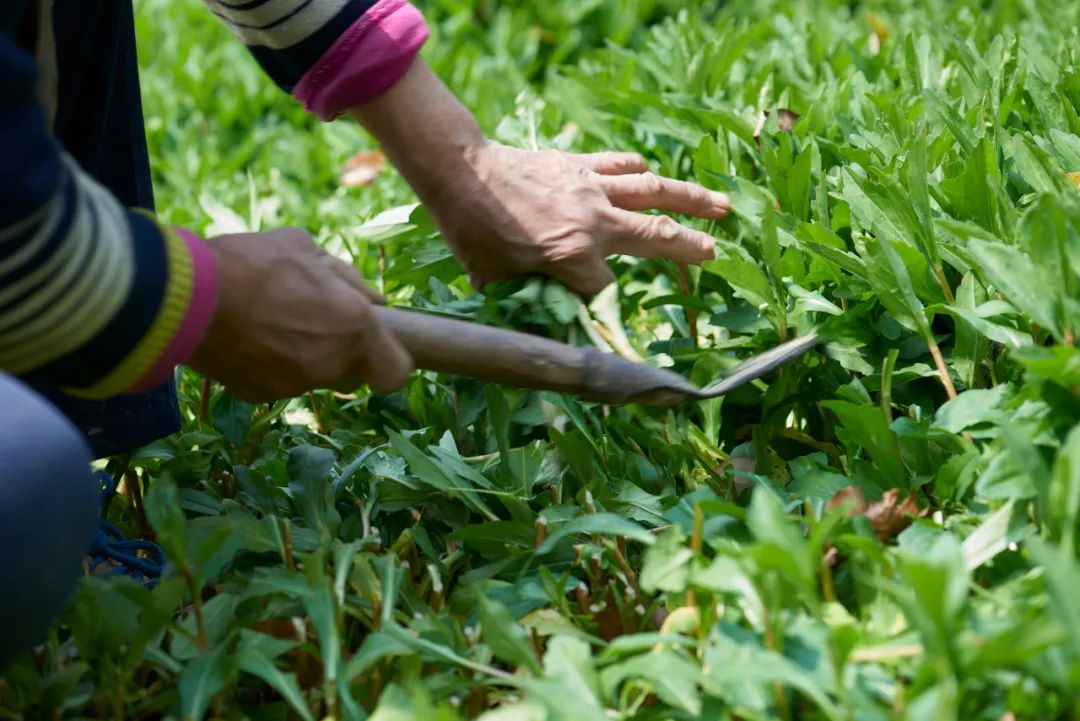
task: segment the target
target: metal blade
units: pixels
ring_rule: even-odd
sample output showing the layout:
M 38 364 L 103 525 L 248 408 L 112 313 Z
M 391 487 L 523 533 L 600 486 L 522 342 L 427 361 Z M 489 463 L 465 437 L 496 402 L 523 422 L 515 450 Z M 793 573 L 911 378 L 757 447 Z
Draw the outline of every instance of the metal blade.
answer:
M 713 398 L 726 394 L 800 357 L 820 342 L 820 338 L 816 332 L 786 342 L 743 362 L 724 378 L 698 390 L 697 397 L 702 399 Z

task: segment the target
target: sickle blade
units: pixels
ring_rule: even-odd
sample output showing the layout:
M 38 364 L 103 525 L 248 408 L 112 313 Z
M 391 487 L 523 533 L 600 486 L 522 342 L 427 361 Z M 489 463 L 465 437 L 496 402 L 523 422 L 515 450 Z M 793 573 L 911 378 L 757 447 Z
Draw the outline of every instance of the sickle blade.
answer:
M 699 391 L 698 397 L 704 399 L 718 397 L 744 385 L 800 357 L 820 342 L 820 338 L 817 333 L 811 333 L 804 336 L 788 341 L 765 352 L 749 359 L 740 364 L 726 377 L 707 386 Z

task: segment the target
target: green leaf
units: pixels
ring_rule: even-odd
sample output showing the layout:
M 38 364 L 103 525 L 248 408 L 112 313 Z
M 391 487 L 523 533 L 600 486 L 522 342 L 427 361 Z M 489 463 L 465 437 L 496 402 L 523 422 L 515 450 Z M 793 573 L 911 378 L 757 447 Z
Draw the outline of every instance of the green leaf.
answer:
M 1050 609 L 1067 632 L 1072 644 L 1073 657 L 1080 655 L 1080 606 L 1075 602 L 1080 595 L 1080 565 L 1072 554 L 1064 548 L 1053 548 L 1040 538 L 1032 538 L 1027 542 L 1026 547 L 1038 566 L 1042 568 L 1045 578 L 1046 592 Z
M 324 678 L 333 684 L 338 678 L 341 659 L 341 643 L 338 613 L 330 580 L 324 577 L 317 582 L 315 587 L 303 600 L 304 607 L 315 629 L 319 641 L 320 655 Z
M 920 226 L 921 247 L 931 265 L 935 266 L 940 263 L 935 236 L 928 184 L 928 154 L 926 141 L 928 130 L 921 125 L 915 128 L 909 147 L 904 169 L 905 174 L 907 197 L 911 204 L 911 208 Z
M 542 302 L 544 307 L 559 324 L 564 325 L 571 323 L 577 318 L 581 300 L 558 282 L 548 282 L 544 284 L 542 295 Z
M 280 694 L 299 716 L 305 721 L 315 721 L 314 717 L 307 705 L 294 673 L 285 673 L 276 667 L 273 662 L 253 649 L 248 648 L 237 653 L 233 658 L 233 662 L 238 669 L 260 679 Z
M 343 673 L 343 678 L 349 682 L 355 681 L 379 661 L 385 658 L 410 655 L 414 653 L 412 647 L 403 643 L 393 635 L 379 630 L 366 636 L 360 647 L 347 663 Z
M 641 586 L 648 594 L 659 591 L 670 592 L 682 592 L 685 588 L 689 573 L 689 562 L 695 555 L 686 545 L 686 536 L 679 525 L 674 525 L 659 535 L 655 543 L 647 548 L 644 555 L 640 581 Z
M 226 675 L 230 669 L 224 646 L 218 646 L 187 664 L 179 676 L 178 687 L 180 698 L 180 712 L 184 721 L 201 721 L 209 708 L 213 697 L 225 687 Z
M 612 690 L 609 696 L 615 696 L 614 690 L 624 681 L 630 679 L 641 679 L 648 683 L 660 700 L 674 708 L 696 716 L 702 712 L 702 698 L 698 687 L 702 674 L 700 668 L 680 654 L 670 651 L 662 651 L 637 656 L 605 668 L 601 675 L 601 683 Z
M 1041 326 L 1060 336 L 1061 330 L 1057 322 L 1055 306 L 1058 299 L 1046 291 L 1057 286 L 1052 270 L 1036 266 L 1030 257 L 1018 247 L 972 239 L 968 242 L 970 250 L 981 262 L 980 273 L 1006 296 L 1013 305 Z
M 838 436 L 848 448 L 851 456 L 855 455 L 859 449 L 863 449 L 870 454 L 875 464 L 876 469 L 883 477 L 880 486 L 904 488 L 908 484 L 908 473 L 901 458 L 899 445 L 896 436 L 878 407 L 871 405 L 858 405 L 844 401 L 827 401 L 820 405 L 836 414 L 840 421 L 842 428 L 837 431 Z
M 740 246 L 718 239 L 716 243 L 718 259 L 704 262 L 701 266 L 704 271 L 717 275 L 723 278 L 753 305 L 761 307 L 775 304 L 774 292 L 767 275 L 748 252 Z
M 882 236 L 866 239 L 863 253 L 867 271 L 867 279 L 875 291 L 877 299 L 902 326 L 928 340 L 932 338 L 930 327 L 922 303 L 916 295 L 907 267 L 889 240 Z
M 872 231 L 877 238 L 890 244 L 905 243 L 920 250 L 931 264 L 937 262 L 936 250 L 924 236 L 922 221 L 912 205 L 909 197 L 894 180 L 883 174 L 874 178 L 876 182 L 845 169 L 843 173 L 844 187 L 844 197 L 850 206 L 854 216 L 862 227 Z
M 717 633 L 711 637 L 704 653 L 704 666 L 707 670 L 704 680 L 705 691 L 736 704 L 751 706 L 752 700 L 765 697 L 764 688 L 777 683 L 793 688 L 812 701 L 825 718 L 838 720 L 845 717 L 815 680 L 786 657 L 751 643 L 740 643 L 723 633 Z M 759 691 L 751 697 L 748 687 L 756 687 Z M 774 717 L 774 713 L 763 713 L 762 717 Z M 773 692 L 769 689 L 770 698 Z
M 993 559 L 997 555 L 1006 549 L 1011 541 L 1010 534 L 1016 513 L 1016 503 L 1010 500 L 986 518 L 963 542 L 961 548 L 964 556 L 966 568 L 971 572 Z
M 1055 533 L 1061 540 L 1062 546 L 1071 552 L 1077 547 L 1076 540 L 1080 518 L 1080 424 L 1072 428 L 1061 447 L 1052 467 L 1049 494 L 1049 509 Z
M 753 550 L 756 560 L 764 566 L 780 570 L 806 594 L 814 595 L 814 572 L 807 549 L 806 542 L 795 527 L 792 516 L 788 515 L 773 492 L 759 486 L 754 489 L 754 494 L 746 516 L 746 525 L 754 533 L 754 537 L 759 543 Z
M 288 460 L 289 487 L 294 503 L 309 527 L 332 537 L 336 535 L 341 519 L 335 507 L 331 475 L 336 458 L 334 452 L 328 449 L 309 445 L 303 445 L 290 450 Z
M 550 552 L 565 539 L 580 534 L 600 534 L 612 536 L 619 536 L 648 545 L 655 543 L 655 536 L 638 524 L 614 513 L 598 513 L 581 516 L 563 525 L 547 536 L 544 542 L 537 550 L 537 555 L 544 555 Z
M 496 657 L 503 661 L 530 669 L 534 674 L 539 675 L 541 671 L 540 664 L 534 656 L 528 635 L 522 627 L 517 624 L 505 606 L 487 597 L 481 597 L 479 603 L 479 617 L 484 641 L 492 650 Z
M 253 408 L 252 404 L 237 400 L 226 392 L 219 395 L 213 405 L 211 413 L 214 428 L 218 430 L 231 444 L 238 447 L 243 445 L 251 426 L 253 415 Z
M 410 441 L 400 434 L 388 428 L 387 436 L 392 445 L 405 460 L 415 477 L 427 485 L 452 497 L 460 498 L 491 521 L 496 521 L 500 519 L 474 490 L 456 474 L 422 452 Z
M 1008 420 L 1009 412 L 1002 406 L 1011 396 L 1010 389 L 1006 386 L 999 386 L 992 389 L 984 390 L 978 389 L 965 391 L 939 408 L 934 417 L 934 426 L 956 434 L 982 426 L 997 426 Z
M 181 507 L 177 486 L 170 477 L 161 477 L 151 484 L 145 498 L 147 518 L 155 530 L 156 540 L 171 561 L 182 566 L 187 564 L 186 538 L 187 522 Z
M 512 702 L 486 712 L 477 717 L 477 721 L 550 721 L 547 713 L 542 705 L 529 699 L 521 702 Z
M 544 690 L 555 693 L 556 698 L 545 695 L 540 699 L 558 712 L 578 708 L 582 721 L 591 721 L 606 718 L 600 703 L 600 681 L 591 656 L 588 644 L 580 639 L 562 636 L 550 639 L 543 661 L 544 683 L 531 682 L 524 685 L 535 692 Z

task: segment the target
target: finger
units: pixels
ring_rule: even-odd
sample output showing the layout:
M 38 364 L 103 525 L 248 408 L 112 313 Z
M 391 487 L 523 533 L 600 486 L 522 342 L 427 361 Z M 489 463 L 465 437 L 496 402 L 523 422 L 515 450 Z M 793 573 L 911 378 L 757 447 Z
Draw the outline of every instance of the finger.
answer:
M 592 171 L 604 175 L 620 175 L 634 173 L 642 173 L 648 170 L 646 160 L 638 153 L 628 152 L 604 151 L 594 153 L 572 154 L 573 157 L 583 163 Z
M 328 254 L 323 257 L 323 262 L 331 273 L 336 277 L 344 281 L 363 294 L 371 302 L 380 305 L 386 305 L 386 299 L 366 282 L 355 267 L 337 258 Z
M 710 235 L 684 226 L 667 216 L 659 215 L 647 215 L 614 208 L 609 211 L 609 228 L 606 249 L 609 253 L 616 253 L 643 258 L 661 257 L 680 262 L 697 263 L 713 259 L 715 255 L 715 241 Z
M 612 205 L 627 210 L 659 210 L 707 218 L 724 218 L 730 210 L 730 200 L 726 194 L 709 190 L 699 185 L 672 179 L 649 173 L 631 175 L 603 176 L 598 178 L 598 182 L 605 191 Z
M 368 308 L 365 313 L 363 331 L 356 346 L 353 361 L 359 381 L 366 382 L 375 393 L 386 394 L 397 390 L 405 385 L 414 368 L 413 359 L 398 339 L 390 330 L 380 323 L 374 313 Z
M 545 274 L 557 280 L 585 299 L 589 300 L 610 284 L 616 280 L 614 275 L 602 257 L 598 255 L 589 255 L 573 261 L 565 261 L 551 266 L 544 270 Z

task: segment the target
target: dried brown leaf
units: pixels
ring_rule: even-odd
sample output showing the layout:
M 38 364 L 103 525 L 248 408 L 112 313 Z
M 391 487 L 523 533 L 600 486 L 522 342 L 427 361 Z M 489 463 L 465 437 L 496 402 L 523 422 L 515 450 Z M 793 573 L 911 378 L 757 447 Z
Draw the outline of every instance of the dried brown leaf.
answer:
M 365 150 L 357 153 L 349 159 L 344 170 L 338 180 L 344 186 L 349 187 L 368 186 L 376 179 L 385 166 L 385 158 L 382 153 L 376 150 Z
M 852 515 L 861 515 L 865 513 L 868 506 L 863 489 L 855 486 L 850 486 L 839 489 L 826 504 L 826 511 L 830 511 L 842 506 L 847 503 L 851 503 L 852 507 L 849 513 L 849 517 Z
M 788 109 L 782 108 L 777 111 L 778 115 L 778 128 L 783 132 L 790 132 L 796 124 L 801 116 L 797 113 Z M 753 134 L 753 139 L 758 140 L 763 130 L 769 116 L 770 111 L 765 110 L 759 115 L 758 122 Z
M 894 538 L 911 524 L 914 517 L 921 515 L 916 500 L 914 491 L 909 491 L 907 496 L 901 500 L 899 489 L 891 489 L 885 493 L 881 499 L 872 503 L 867 503 L 863 489 L 850 486 L 841 489 L 830 499 L 826 506 L 827 511 L 839 507 L 846 503 L 852 504 L 848 515 L 863 515 L 869 520 L 879 540 L 885 543 Z

